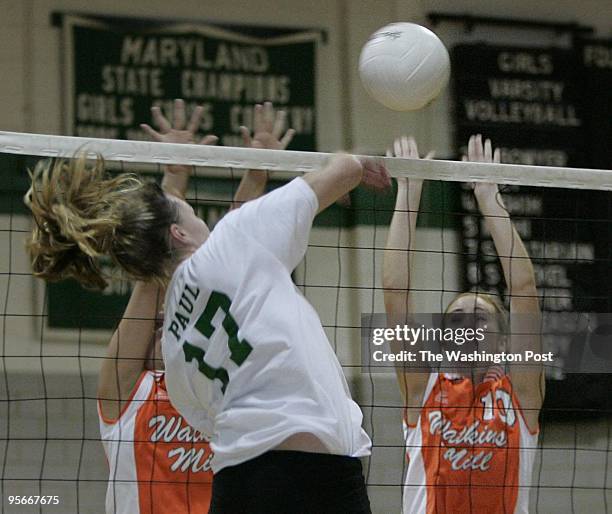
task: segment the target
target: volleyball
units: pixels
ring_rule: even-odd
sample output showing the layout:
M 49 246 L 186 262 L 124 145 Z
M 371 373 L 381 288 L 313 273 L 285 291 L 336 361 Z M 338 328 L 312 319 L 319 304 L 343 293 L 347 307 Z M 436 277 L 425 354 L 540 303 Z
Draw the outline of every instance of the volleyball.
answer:
M 408 111 L 421 109 L 438 97 L 448 81 L 450 73 L 450 60 L 447 49 L 437 36 L 431 30 L 414 23 L 403 22 L 386 25 L 371 35 L 360 54 L 359 71 L 362 83 L 370 96 L 388 108 L 399 111 Z

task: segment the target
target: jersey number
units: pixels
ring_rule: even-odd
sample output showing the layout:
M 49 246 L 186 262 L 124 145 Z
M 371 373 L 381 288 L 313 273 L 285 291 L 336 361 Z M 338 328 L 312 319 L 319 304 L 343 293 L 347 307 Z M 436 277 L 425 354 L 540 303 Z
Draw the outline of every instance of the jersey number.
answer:
M 231 302 L 228 296 L 217 291 L 213 291 L 200 318 L 196 323 L 196 327 L 206 338 L 210 339 L 217 328 L 211 322 L 219 309 L 223 310 L 225 316 L 222 322 L 222 326 L 228 338 L 227 344 L 230 351 L 230 359 L 239 366 L 244 362 L 252 350 L 252 346 L 245 340 L 239 340 L 238 335 L 239 327 L 230 312 Z M 218 379 L 222 384 L 221 390 L 224 394 L 230 379 L 226 369 L 222 367 L 215 368 L 204 362 L 205 351 L 201 348 L 193 345 L 186 341 L 183 345 L 183 349 L 186 361 L 190 362 L 195 359 L 198 364 L 198 370 L 211 380 Z
M 513 426 L 516 420 L 515 412 L 512 403 L 511 395 L 502 389 L 495 389 L 495 406 L 493 399 L 493 393 L 491 392 L 482 397 L 480 401 L 484 404 L 483 413 L 483 421 L 491 421 L 494 417 L 494 407 L 497 407 L 499 416 L 502 421 L 509 426 Z

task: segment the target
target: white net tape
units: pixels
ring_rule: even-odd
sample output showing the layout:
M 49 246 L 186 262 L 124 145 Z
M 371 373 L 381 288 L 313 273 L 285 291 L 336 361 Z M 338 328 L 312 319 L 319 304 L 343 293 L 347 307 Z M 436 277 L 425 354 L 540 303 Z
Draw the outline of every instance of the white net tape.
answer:
M 236 169 L 256 169 L 297 173 L 303 173 L 319 169 L 329 157 L 329 153 L 248 149 L 242 148 L 101 139 L 21 133 L 0 131 L 0 152 L 45 157 L 71 157 L 79 151 L 84 151 L 93 158 L 98 153 L 111 162 L 123 162 L 188 165 L 206 167 L 230 167 Z M 468 182 L 493 182 L 501 184 L 582 189 L 612 190 L 612 170 L 595 169 L 465 162 L 440 160 L 418 160 L 399 158 L 384 158 L 390 175 L 434 180 Z

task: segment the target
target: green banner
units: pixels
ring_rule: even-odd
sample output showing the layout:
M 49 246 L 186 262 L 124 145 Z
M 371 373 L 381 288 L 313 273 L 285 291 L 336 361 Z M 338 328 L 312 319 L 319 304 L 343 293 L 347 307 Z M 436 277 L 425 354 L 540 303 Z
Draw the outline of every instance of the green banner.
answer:
M 171 112 L 173 98 L 184 98 L 189 110 L 201 104 L 204 108 L 200 129 L 202 133 L 219 135 L 221 145 L 242 146 L 239 130 L 240 125 L 252 126 L 253 105 L 268 100 L 287 112 L 288 124 L 297 131 L 290 149 L 316 151 L 315 87 L 316 43 L 320 33 L 302 31 L 275 37 L 254 37 L 249 34 L 208 25 L 187 25 L 131 24 L 127 21 L 110 23 L 67 16 L 64 21 L 66 80 L 67 132 L 76 136 L 135 140 L 148 138 L 138 126 L 143 122 L 150 122 L 150 106 L 159 104 L 167 114 Z
M 316 47 L 320 32 L 246 27 L 238 29 L 204 25 L 166 24 L 150 21 L 122 19 L 108 21 L 65 16 L 64 24 L 66 132 L 72 135 L 116 139 L 149 140 L 139 126 L 143 122 L 151 123 L 150 107 L 157 104 L 170 119 L 174 98 L 184 98 L 189 111 L 201 104 L 204 110 L 199 130 L 202 134 L 216 134 L 224 146 L 243 146 L 238 127 L 253 126 L 253 106 L 268 100 L 287 112 L 287 123 L 297 131 L 290 148 L 296 150 L 316 151 L 315 85 Z M 48 289 L 49 327 L 111 329 L 119 321 L 129 297 L 130 283 L 117 278 L 103 293 L 84 290 L 74 280 L 51 285 Z M 211 227 L 225 213 L 238 182 L 230 179 L 197 178 L 192 181 L 189 197 L 199 213 Z M 326 214 L 327 223 L 347 223 L 343 212 L 338 210 Z M 22 189 L 21 180 L 11 180 L 6 192 Z M 109 261 L 108 270 L 115 276 L 117 272 Z

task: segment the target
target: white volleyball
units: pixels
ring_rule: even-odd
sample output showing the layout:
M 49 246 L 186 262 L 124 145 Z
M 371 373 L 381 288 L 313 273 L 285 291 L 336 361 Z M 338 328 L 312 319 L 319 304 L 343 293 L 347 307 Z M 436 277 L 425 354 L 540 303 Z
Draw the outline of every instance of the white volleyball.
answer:
M 417 110 L 425 106 L 435 99 L 447 84 L 450 73 L 450 61 L 448 51 L 438 37 L 430 30 L 417 24 L 404 22 L 390 24 L 373 33 L 362 49 L 359 62 L 359 71 L 363 85 L 372 97 L 390 109 L 401 111 Z

